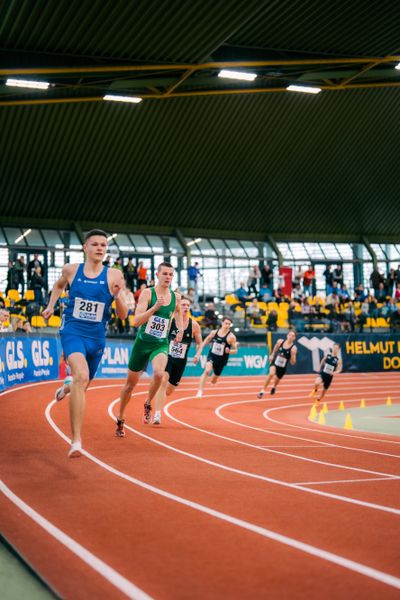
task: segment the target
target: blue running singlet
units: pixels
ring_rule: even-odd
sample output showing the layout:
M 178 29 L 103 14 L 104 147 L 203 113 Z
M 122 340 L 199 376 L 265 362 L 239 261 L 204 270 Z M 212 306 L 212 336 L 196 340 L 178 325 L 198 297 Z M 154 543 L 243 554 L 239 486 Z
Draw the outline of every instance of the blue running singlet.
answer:
M 63 313 L 62 322 L 60 329 L 60 334 L 72 334 L 83 337 L 95 338 L 103 340 L 105 337 L 106 326 L 111 316 L 110 309 L 112 303 L 114 299 L 110 292 L 107 277 L 108 268 L 105 266 L 98 277 L 92 278 L 87 277 L 84 273 L 84 264 L 80 264 L 78 268 L 71 286 L 67 306 Z

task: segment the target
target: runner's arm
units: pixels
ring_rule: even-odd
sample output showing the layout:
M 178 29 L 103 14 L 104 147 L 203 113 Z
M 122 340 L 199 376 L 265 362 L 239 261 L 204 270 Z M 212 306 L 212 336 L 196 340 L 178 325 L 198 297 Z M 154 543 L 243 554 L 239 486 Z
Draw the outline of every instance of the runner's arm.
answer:
M 195 340 L 196 344 L 196 353 L 193 362 L 196 365 L 198 362 L 201 354 L 202 346 L 202 340 L 201 329 L 198 323 L 192 319 L 192 328 L 193 336 Z
M 47 307 L 43 310 L 42 315 L 44 319 L 48 319 L 52 315 L 54 311 L 54 307 L 57 301 L 60 297 L 66 286 L 70 282 L 71 282 L 76 272 L 78 265 L 74 264 L 68 264 L 63 267 L 61 274 L 59 278 L 55 283 L 53 287 Z
M 339 359 L 336 371 L 336 374 L 340 373 L 341 372 L 342 372 L 343 367 L 343 363 L 341 359 Z
M 111 280 L 109 284 L 110 292 L 114 296 L 116 307 L 116 312 L 118 317 L 122 320 L 127 318 L 128 314 L 128 309 L 123 292 L 125 285 L 124 279 L 121 271 L 116 269 L 109 269 L 108 273 Z
M 176 293 L 175 295 L 176 301 L 176 305 L 174 313 L 175 322 L 177 326 L 178 332 L 178 333 L 175 338 L 175 342 L 179 343 L 182 341 L 183 337 L 184 330 L 183 325 L 183 317 L 181 309 L 181 297 L 180 295 Z
M 147 322 L 152 315 L 157 311 L 159 307 L 166 304 L 164 298 L 158 297 L 156 302 L 150 309 L 148 306 L 151 300 L 151 292 L 150 288 L 145 288 L 139 296 L 139 300 L 136 308 L 134 321 L 135 327 L 139 327 L 143 324 Z
M 296 363 L 297 351 L 297 347 L 295 346 L 293 346 L 291 350 L 290 357 L 290 364 L 293 365 Z
M 238 348 L 236 336 L 232 333 L 228 335 L 227 341 L 230 340 L 229 343 L 231 344 L 231 348 L 227 348 L 225 349 L 226 353 L 232 354 L 236 354 L 238 352 Z
M 197 350 L 197 354 L 200 356 L 204 347 L 212 341 L 216 334 L 216 330 L 214 330 L 210 332 L 210 333 L 203 341 L 201 345 L 200 349 Z
M 270 356 L 270 362 L 274 361 L 275 355 L 279 347 L 283 341 L 282 339 L 281 339 L 277 341 Z

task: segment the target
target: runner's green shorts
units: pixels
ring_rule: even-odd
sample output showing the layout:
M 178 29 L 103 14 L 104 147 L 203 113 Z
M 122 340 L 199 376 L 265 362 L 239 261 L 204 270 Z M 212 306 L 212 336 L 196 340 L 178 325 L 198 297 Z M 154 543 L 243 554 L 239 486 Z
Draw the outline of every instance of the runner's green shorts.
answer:
M 168 358 L 168 353 L 169 345 L 168 340 L 161 342 L 158 340 L 154 341 L 145 341 L 137 337 L 131 351 L 130 357 L 128 365 L 129 370 L 136 372 L 144 370 L 148 362 L 153 360 L 158 354 L 165 354 Z

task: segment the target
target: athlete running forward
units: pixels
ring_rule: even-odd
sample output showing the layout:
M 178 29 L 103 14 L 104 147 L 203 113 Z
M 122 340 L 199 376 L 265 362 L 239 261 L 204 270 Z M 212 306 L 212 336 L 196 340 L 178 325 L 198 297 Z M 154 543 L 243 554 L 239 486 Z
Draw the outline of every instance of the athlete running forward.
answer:
M 174 314 L 176 325 L 176 343 L 182 342 L 183 331 L 182 316 L 180 305 L 181 296 L 169 289 L 174 275 L 174 268 L 170 263 L 164 262 L 158 266 L 156 275 L 159 283 L 154 287 L 144 289 L 140 295 L 135 314 L 135 325 L 139 330 L 129 359 L 127 380 L 121 391 L 119 414 L 117 420 L 116 437 L 124 437 L 125 411 L 133 390 L 138 382 L 142 372 L 146 367 L 148 362 L 152 363 L 153 374 L 144 408 L 143 423 L 148 424 L 151 420 L 152 401 L 161 385 L 168 359 L 169 342 L 168 337 L 172 317 Z
M 314 389 L 310 392 L 309 397 L 315 396 L 318 392 L 319 387 L 322 383 L 323 387 L 321 393 L 316 399 L 319 403 L 323 397 L 324 397 L 332 382 L 334 374 L 339 374 L 342 370 L 342 361 L 340 357 L 340 343 L 334 343 L 331 351 L 326 354 L 323 358 L 320 365 L 320 372 L 314 383 Z
M 271 380 L 272 380 L 273 384 L 269 394 L 275 394 L 276 389 L 284 375 L 285 375 L 288 363 L 294 365 L 296 362 L 297 347 L 295 345 L 296 333 L 292 330 L 288 332 L 285 340 L 279 339 L 276 343 L 270 358 L 270 368 L 269 373 L 265 380 L 263 387 L 257 395 L 257 397 L 261 399 L 265 393 Z
M 73 458 L 81 456 L 81 432 L 85 403 L 85 391 L 94 377 L 104 351 L 106 340 L 106 326 L 111 316 L 110 308 L 114 299 L 116 303 L 116 311 L 119 318 L 123 319 L 127 317 L 128 311 L 122 292 L 124 288 L 124 280 L 121 272 L 102 265 L 107 249 L 107 235 L 103 230 L 94 229 L 86 234 L 83 248 L 85 255 L 85 264 L 67 264 L 63 267 L 61 275 L 54 285 L 48 305 L 41 315 L 47 320 L 53 313 L 55 304 L 68 283 L 70 287 L 68 302 L 63 314 L 60 332 L 62 350 L 72 373 L 72 382 L 59 388 L 56 392 L 56 399 L 61 400 L 70 392 L 70 419 L 72 435 L 72 442 L 68 457 Z
M 181 302 L 181 307 L 183 327 L 183 336 L 181 342 L 177 342 L 176 338 L 178 330 L 175 320 L 173 318 L 169 336 L 169 346 L 168 361 L 161 385 L 156 396 L 156 408 L 152 424 L 157 425 L 161 424 L 161 413 L 166 397 L 170 396 L 179 384 L 184 372 L 187 362 L 189 350 L 194 337 L 196 344 L 196 354 L 193 360 L 194 365 L 197 364 L 200 356 L 202 344 L 202 338 L 200 326 L 189 314 L 191 303 L 190 298 L 182 297 Z
M 200 379 L 198 391 L 195 397 L 202 397 L 205 384 L 208 376 L 213 372 L 211 383 L 216 384 L 218 379 L 227 363 L 230 355 L 237 353 L 237 343 L 236 336 L 230 330 L 233 323 L 229 317 L 224 317 L 220 328 L 211 332 L 204 340 L 200 349 L 199 354 L 206 345 L 210 343 L 211 347 L 208 355 L 205 369 Z

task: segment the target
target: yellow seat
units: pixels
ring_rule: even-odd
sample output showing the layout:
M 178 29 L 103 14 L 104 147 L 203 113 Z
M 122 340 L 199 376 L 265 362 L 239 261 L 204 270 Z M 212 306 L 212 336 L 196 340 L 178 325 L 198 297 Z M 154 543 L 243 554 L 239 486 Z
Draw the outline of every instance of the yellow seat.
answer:
M 259 300 L 258 305 L 261 310 L 267 311 L 267 303 L 263 302 L 264 301 L 260 301 Z
M 26 299 L 28 301 L 33 301 L 34 299 L 34 291 L 32 290 L 26 290 L 24 295 L 24 299 Z
M 226 303 L 231 305 L 237 303 L 238 301 L 238 300 L 235 295 L 231 294 L 227 294 L 225 297 L 225 299 Z
M 43 317 L 41 316 L 34 316 L 32 317 L 31 326 L 37 328 L 46 327 L 46 324 Z
M 268 302 L 268 309 L 269 311 L 274 310 L 278 310 L 278 303 L 274 301 L 270 301 L 272 302 Z
M 8 290 L 7 297 L 11 300 L 15 302 L 18 302 L 21 298 L 18 290 L 13 289 L 9 289 L 11 290 Z
M 381 327 L 385 328 L 389 326 L 389 325 L 388 321 L 384 318 L 383 317 L 379 317 L 376 319 L 377 325 L 377 327 Z
M 288 302 L 282 302 L 279 304 L 279 308 L 283 310 L 287 311 L 289 310 L 289 306 L 290 306 Z
M 128 316 L 129 324 L 131 327 L 135 327 L 135 317 L 134 315 L 130 315 Z
M 48 326 L 51 327 L 59 328 L 61 323 L 61 319 L 59 316 L 53 315 L 49 318 L 48 322 Z

